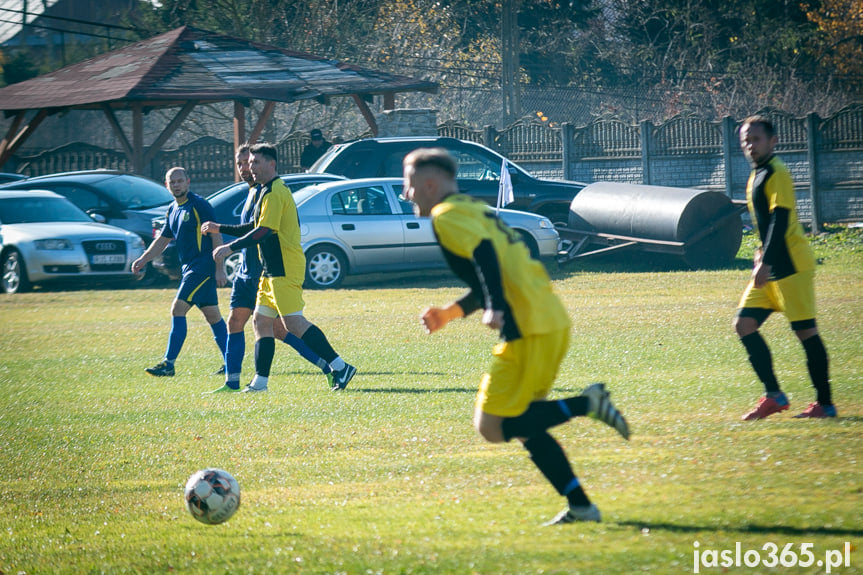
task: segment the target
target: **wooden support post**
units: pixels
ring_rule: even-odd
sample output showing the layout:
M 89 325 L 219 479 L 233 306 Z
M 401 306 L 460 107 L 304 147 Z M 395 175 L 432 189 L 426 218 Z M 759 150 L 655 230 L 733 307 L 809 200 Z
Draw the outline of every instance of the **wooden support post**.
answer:
M 133 171 L 138 174 L 144 174 L 144 157 L 145 153 L 143 139 L 143 106 L 139 103 L 132 104 L 132 157 Z
M 271 101 L 267 101 L 262 112 L 251 133 L 248 140 L 251 145 L 257 142 L 261 135 L 274 110 L 275 102 Z
M 377 136 L 379 132 L 375 117 L 362 97 L 357 94 L 353 94 L 352 97 L 354 101 L 359 108 L 361 113 L 371 129 L 373 136 Z
M 32 119 L 19 131 L 13 135 L 11 128 L 3 142 L 2 150 L 0 150 L 0 165 L 4 165 L 24 142 L 29 138 L 42 121 L 52 113 L 49 109 L 40 109 Z M 16 118 L 12 127 L 20 126 L 22 118 Z

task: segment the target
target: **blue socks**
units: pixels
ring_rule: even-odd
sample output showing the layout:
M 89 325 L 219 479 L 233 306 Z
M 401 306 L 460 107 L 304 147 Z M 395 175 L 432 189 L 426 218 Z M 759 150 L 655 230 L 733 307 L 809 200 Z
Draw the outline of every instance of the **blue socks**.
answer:
M 185 316 L 172 316 L 171 329 L 167 349 L 165 355 L 165 359 L 169 362 L 173 364 L 180 352 L 184 343 L 187 333 L 187 321 Z
M 308 346 L 303 340 L 292 334 L 288 333 L 282 341 L 295 349 L 302 357 L 322 370 L 324 374 L 330 373 L 332 370 L 327 362 L 325 361 Z
M 227 327 L 224 319 L 220 318 L 218 322 L 210 325 L 215 340 L 220 350 L 222 357 L 224 358 L 226 354 L 227 340 Z

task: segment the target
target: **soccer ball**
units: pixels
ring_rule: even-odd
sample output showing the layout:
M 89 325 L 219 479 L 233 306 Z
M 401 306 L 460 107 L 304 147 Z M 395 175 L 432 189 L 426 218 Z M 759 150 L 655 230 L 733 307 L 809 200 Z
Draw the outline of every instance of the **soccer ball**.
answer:
M 233 476 L 223 470 L 215 468 L 208 468 L 196 472 L 188 480 L 185 487 L 185 499 L 188 510 L 196 520 L 206 524 L 220 524 L 232 517 L 240 505 L 240 489 L 238 483 Z

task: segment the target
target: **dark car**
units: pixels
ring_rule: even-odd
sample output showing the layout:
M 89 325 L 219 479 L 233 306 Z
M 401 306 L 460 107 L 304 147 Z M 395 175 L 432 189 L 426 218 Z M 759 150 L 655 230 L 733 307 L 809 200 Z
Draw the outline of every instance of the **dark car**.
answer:
M 0 184 L 5 183 L 19 181 L 26 179 L 27 177 L 26 175 L 10 172 L 0 172 Z
M 240 218 L 249 190 L 248 185 L 244 182 L 239 182 L 226 187 L 216 192 L 207 198 L 214 210 L 216 221 L 221 224 L 235 225 L 240 223 Z M 289 174 L 280 176 L 293 193 L 310 185 L 346 179 L 341 176 L 330 174 L 316 174 L 303 173 L 299 174 Z M 181 276 L 180 264 L 173 241 L 160 256 L 153 261 L 153 268 L 174 280 Z M 239 263 L 240 253 L 236 253 L 226 259 L 226 264 L 228 279 L 232 282 Z M 151 220 L 151 236 L 155 238 L 165 224 L 164 214 Z M 227 242 L 236 238 L 224 234 L 223 240 Z
M 148 246 L 152 239 L 152 218 L 160 213 L 164 213 L 164 209 L 159 209 L 173 201 L 173 196 L 164 185 L 145 177 L 111 170 L 94 170 L 59 173 L 33 177 L 0 186 L 4 190 L 49 190 L 65 197 L 88 214 L 102 216 L 106 223 L 136 233 Z M 150 267 L 142 276 L 146 282 L 155 278 Z
M 310 172 L 339 174 L 349 178 L 402 177 L 402 159 L 412 150 L 422 147 L 444 147 L 455 156 L 459 163 L 458 182 L 460 191 L 478 198 L 494 206 L 497 201 L 500 177 L 504 156 L 478 143 L 446 137 L 398 137 L 364 139 L 333 146 L 310 168 Z M 537 213 L 550 219 L 556 226 L 565 227 L 568 223 L 569 207 L 574 196 L 586 185 L 582 183 L 537 179 L 513 162 L 508 161 L 514 195 L 514 202 L 507 204 L 507 208 Z

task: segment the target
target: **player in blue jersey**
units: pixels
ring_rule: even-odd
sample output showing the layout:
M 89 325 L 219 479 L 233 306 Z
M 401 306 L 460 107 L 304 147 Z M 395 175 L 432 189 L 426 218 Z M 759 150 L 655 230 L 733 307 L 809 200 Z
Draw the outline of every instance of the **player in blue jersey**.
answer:
M 242 263 L 233 282 L 227 324 L 228 333 L 226 357 L 226 380 L 224 385 L 210 393 L 219 393 L 240 391 L 240 382 L 242 363 L 245 352 L 245 340 L 244 327 L 253 313 L 262 267 L 256 248 L 242 248 Z M 235 157 L 238 174 L 249 185 L 249 192 L 240 217 L 240 225 L 251 223 L 261 187 L 255 184 L 249 163 L 250 155 L 250 144 L 244 143 L 238 147 Z M 318 366 L 327 377 L 328 385 L 332 386 L 332 368 L 296 336 L 287 332 L 281 322 L 276 322 L 274 326 L 274 336 L 292 347 L 304 358 Z M 210 229 L 207 221 L 202 227 L 205 234 Z
M 171 308 L 172 324 L 164 360 L 146 371 L 153 376 L 173 376 L 175 372 L 174 363 L 180 352 L 186 337 L 187 329 L 186 315 L 193 305 L 198 306 L 210 326 L 224 362 L 227 328 L 221 316 L 218 305 L 217 288 L 225 285 L 226 277 L 223 264 L 217 266 L 212 256 L 212 249 L 222 243 L 220 234 L 206 235 L 201 232 L 201 223 L 214 218 L 213 210 L 209 203 L 199 195 L 189 192 L 190 179 L 183 167 L 170 168 L 166 175 L 166 185 L 176 200 L 168 208 L 164 227 L 142 256 L 132 263 L 132 271 L 137 272 L 158 255 L 174 240 L 182 267 L 182 279 Z

